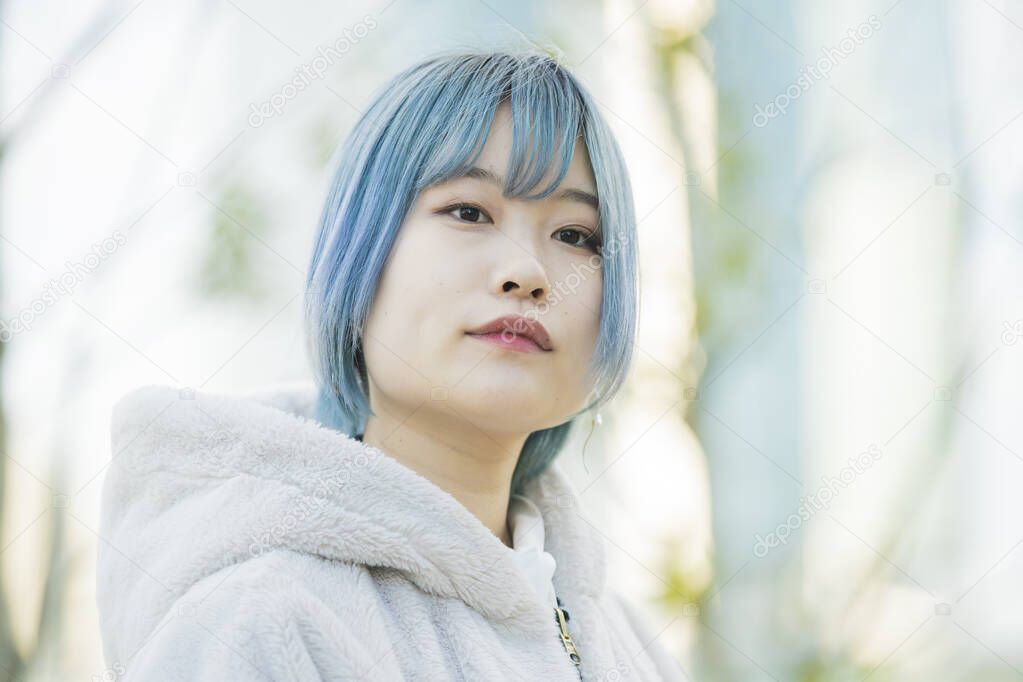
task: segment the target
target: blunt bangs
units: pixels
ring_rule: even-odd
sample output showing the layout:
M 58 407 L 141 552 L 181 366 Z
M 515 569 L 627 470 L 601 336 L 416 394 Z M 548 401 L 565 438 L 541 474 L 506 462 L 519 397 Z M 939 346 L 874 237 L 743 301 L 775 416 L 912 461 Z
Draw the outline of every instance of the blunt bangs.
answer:
M 502 190 L 508 198 L 541 199 L 554 192 L 567 173 L 578 139 L 586 143 L 596 184 L 602 249 L 590 261 L 602 270 L 603 288 L 599 339 L 589 367 L 590 402 L 563 424 L 531 433 L 522 449 L 512 482 L 513 493 L 545 469 L 559 452 L 578 416 L 607 402 L 620 390 L 630 366 L 638 319 L 638 274 L 635 218 L 628 172 L 616 141 L 584 87 L 562 66 L 545 54 L 458 51 L 439 54 L 403 71 L 380 89 L 334 156 L 335 171 L 321 216 L 306 280 L 305 320 L 309 350 L 319 389 L 317 419 L 329 427 L 360 437 L 371 413 L 361 335 L 381 273 L 401 225 L 420 193 L 429 187 L 464 175 L 481 155 L 499 105 L 508 103 L 511 115 L 512 147 Z M 540 186 L 549 173 L 552 182 Z

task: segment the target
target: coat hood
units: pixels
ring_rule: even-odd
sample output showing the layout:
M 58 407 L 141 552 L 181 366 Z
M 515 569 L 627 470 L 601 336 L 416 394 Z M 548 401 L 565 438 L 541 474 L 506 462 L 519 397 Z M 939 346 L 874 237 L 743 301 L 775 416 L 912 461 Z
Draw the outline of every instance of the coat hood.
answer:
M 105 653 L 111 661 L 117 652 L 132 651 L 146 639 L 175 602 L 194 584 L 219 570 L 281 548 L 343 562 L 397 570 L 428 594 L 458 598 L 489 619 L 513 626 L 550 618 L 533 597 L 531 582 L 514 560 L 512 551 L 449 493 L 380 450 L 313 420 L 316 392 L 313 383 L 291 383 L 240 395 L 219 394 L 165 386 L 145 386 L 129 392 L 115 404 L 112 414 L 112 459 L 103 485 L 97 577 L 97 596 Z M 546 549 L 557 561 L 554 583 L 557 592 L 598 597 L 606 585 L 603 541 L 578 513 L 578 496 L 555 461 L 522 491 L 542 513 L 546 534 Z

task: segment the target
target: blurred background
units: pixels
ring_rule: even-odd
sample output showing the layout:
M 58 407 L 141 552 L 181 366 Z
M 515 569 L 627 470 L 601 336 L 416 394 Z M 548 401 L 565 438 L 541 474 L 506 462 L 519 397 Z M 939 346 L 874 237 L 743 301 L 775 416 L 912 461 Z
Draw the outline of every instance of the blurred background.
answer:
M 153 382 L 228 393 L 310 376 L 301 333 L 301 295 L 312 234 L 327 188 L 330 156 L 381 83 L 414 61 L 447 47 L 539 47 L 560 57 L 590 88 L 623 147 L 633 177 L 640 231 L 643 308 L 633 378 L 592 434 L 582 430 L 561 456 L 592 522 L 606 538 L 610 580 L 637 604 L 688 680 L 1023 680 L 1023 206 L 1023 5 L 1009 0 L 691 1 L 686 0 L 363 2 L 237 0 L 0 2 L 0 445 L 3 449 L 0 599 L 0 676 L 23 680 L 111 680 L 120 672 L 101 656 L 94 591 L 99 495 L 110 453 L 109 408 L 128 389 Z

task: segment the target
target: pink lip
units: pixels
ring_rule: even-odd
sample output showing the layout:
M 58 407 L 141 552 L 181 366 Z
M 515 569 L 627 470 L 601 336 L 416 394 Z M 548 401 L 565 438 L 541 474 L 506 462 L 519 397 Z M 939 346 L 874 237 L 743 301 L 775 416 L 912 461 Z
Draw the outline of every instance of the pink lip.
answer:
M 522 336 L 514 335 L 504 335 L 501 333 L 490 333 L 486 334 L 468 334 L 468 335 L 494 344 L 507 349 L 522 352 L 545 352 L 535 342 Z
M 467 333 L 469 335 L 495 344 L 508 349 L 523 352 L 549 351 L 553 350 L 549 334 L 543 325 L 539 321 L 519 315 L 507 315 L 495 319 Z

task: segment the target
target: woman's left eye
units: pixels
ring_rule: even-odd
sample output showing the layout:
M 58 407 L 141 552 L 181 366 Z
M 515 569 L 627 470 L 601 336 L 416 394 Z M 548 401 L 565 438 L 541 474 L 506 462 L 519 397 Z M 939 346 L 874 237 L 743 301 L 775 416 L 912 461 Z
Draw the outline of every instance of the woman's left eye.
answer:
M 592 236 L 586 232 L 572 228 L 561 228 L 554 234 L 558 235 L 569 234 L 569 240 L 559 238 L 559 240 L 574 246 L 578 246 L 595 247 L 596 245 Z

